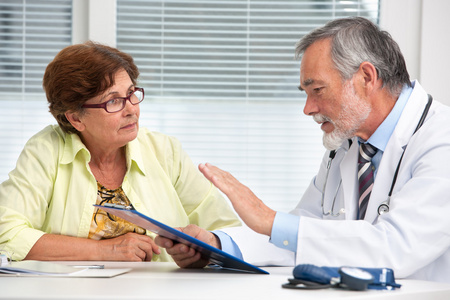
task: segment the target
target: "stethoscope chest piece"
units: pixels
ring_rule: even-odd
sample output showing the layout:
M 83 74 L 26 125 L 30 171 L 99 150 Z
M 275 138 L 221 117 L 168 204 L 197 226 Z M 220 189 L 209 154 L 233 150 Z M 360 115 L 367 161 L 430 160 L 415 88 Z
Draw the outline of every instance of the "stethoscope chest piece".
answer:
M 381 215 L 382 215 L 389 212 L 389 204 L 387 202 L 383 202 L 380 206 L 379 204 L 378 210 L 378 214 Z

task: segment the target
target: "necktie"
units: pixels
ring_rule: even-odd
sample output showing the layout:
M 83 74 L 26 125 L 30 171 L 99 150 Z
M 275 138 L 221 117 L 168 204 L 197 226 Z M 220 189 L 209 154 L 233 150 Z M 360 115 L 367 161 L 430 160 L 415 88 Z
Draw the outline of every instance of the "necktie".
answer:
M 371 162 L 372 158 L 375 154 L 377 152 L 377 148 L 367 143 L 360 145 L 359 155 L 358 162 L 358 170 L 359 192 L 359 219 L 364 219 L 374 181 L 374 177 L 373 166 Z

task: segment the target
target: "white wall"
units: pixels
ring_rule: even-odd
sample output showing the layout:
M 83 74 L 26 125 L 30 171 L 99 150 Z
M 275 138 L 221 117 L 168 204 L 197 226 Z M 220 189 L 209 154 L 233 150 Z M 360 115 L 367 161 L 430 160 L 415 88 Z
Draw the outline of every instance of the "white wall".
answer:
M 450 95 L 448 85 L 450 65 L 450 34 L 448 33 L 450 26 L 450 20 L 448 13 L 450 10 L 450 1 L 446 0 L 381 0 L 380 27 L 389 32 L 398 43 L 405 57 L 410 75 L 412 79 L 418 79 L 427 92 L 433 95 L 435 99 L 450 106 Z
M 449 32 L 450 26 L 450 20 L 449 16 L 450 8 L 450 1 L 444 0 L 423 0 L 422 34 L 420 70 L 421 70 L 421 80 L 423 84 L 436 99 L 450 105 L 449 83 L 450 75 L 450 61 L 449 57 L 450 53 L 450 36 Z
M 116 6 L 117 8 L 116 0 L 73 0 L 73 18 L 72 41 L 73 44 L 82 43 L 89 40 L 97 41 L 110 46 L 115 47 L 116 45 Z

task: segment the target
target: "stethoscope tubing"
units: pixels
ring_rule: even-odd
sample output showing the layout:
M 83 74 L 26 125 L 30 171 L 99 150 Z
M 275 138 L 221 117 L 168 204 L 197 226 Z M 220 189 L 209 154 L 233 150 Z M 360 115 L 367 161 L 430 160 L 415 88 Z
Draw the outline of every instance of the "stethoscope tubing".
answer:
M 321 202 L 323 215 L 326 216 L 330 215 L 334 217 L 337 217 L 341 215 L 341 213 L 346 213 L 344 208 L 340 209 L 338 213 L 334 213 L 334 208 L 337 194 L 341 185 L 342 179 L 340 181 L 336 190 L 333 200 L 331 208 L 328 212 L 325 213 L 324 206 L 324 200 L 327 182 L 332 162 L 336 154 L 339 149 L 330 151 L 329 160 L 327 164 L 327 170 L 324 184 L 322 192 L 322 197 Z M 389 212 L 390 208 L 390 200 L 397 178 L 401 163 L 407 147 L 407 144 L 403 150 L 402 154 L 396 168 L 388 195 L 387 200 L 380 204 L 377 210 L 378 214 L 381 215 Z M 426 105 L 419 121 L 413 133 L 413 136 L 423 124 L 430 108 L 433 100 L 432 96 L 428 93 L 428 101 Z M 353 141 L 349 140 L 349 149 L 351 146 L 352 142 Z

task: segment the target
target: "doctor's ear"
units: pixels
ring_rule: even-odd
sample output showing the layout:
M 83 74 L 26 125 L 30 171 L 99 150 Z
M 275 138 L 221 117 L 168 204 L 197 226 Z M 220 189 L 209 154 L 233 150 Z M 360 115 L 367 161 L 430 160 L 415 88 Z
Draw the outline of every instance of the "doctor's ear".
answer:
M 368 62 L 364 62 L 360 64 L 360 65 L 357 73 L 360 75 L 365 89 L 370 92 L 371 90 L 381 84 L 381 79 L 378 78 L 378 74 L 376 69 L 374 65 L 372 63 Z

